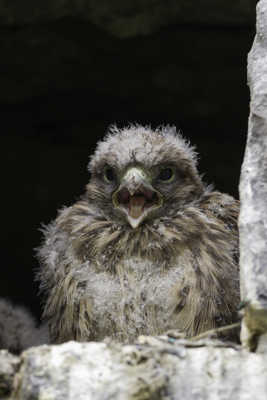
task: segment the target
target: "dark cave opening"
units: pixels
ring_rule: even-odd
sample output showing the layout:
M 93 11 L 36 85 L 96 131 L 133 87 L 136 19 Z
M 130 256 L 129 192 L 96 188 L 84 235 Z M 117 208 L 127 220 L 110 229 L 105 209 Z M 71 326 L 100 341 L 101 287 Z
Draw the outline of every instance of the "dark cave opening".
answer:
M 55 218 L 57 210 L 64 205 L 70 205 L 83 191 L 88 179 L 87 165 L 90 155 L 110 124 L 122 126 L 131 122 L 156 126 L 163 124 L 175 125 L 197 148 L 200 155 L 199 168 L 205 175 L 204 180 L 213 184 L 219 190 L 238 197 L 238 185 L 246 138 L 249 96 L 246 80 L 246 59 L 254 34 L 254 28 L 247 26 L 240 28 L 173 24 L 147 36 L 139 36 L 127 39 L 118 39 L 91 24 L 67 18 L 55 22 L 22 26 L 15 29 L 2 28 L 1 46 L 2 50 L 0 107 L 3 174 L 2 193 L 3 206 L 2 221 L 2 263 L 1 296 L 12 298 L 14 302 L 26 305 L 39 317 L 41 312 L 38 288 L 33 278 L 38 264 L 33 252 L 42 239 L 40 227 Z

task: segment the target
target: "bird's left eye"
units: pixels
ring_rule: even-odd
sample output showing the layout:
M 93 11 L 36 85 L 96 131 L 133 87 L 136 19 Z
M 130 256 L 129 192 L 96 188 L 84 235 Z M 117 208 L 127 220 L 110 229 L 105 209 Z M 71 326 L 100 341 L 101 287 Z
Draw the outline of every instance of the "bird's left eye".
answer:
M 165 168 L 161 170 L 158 176 L 158 178 L 160 181 L 169 182 L 173 179 L 174 175 L 174 170 L 172 168 L 168 167 L 169 168 Z
M 106 167 L 104 171 L 104 177 L 105 179 L 108 183 L 113 182 L 115 181 L 116 177 L 115 171 L 110 167 Z

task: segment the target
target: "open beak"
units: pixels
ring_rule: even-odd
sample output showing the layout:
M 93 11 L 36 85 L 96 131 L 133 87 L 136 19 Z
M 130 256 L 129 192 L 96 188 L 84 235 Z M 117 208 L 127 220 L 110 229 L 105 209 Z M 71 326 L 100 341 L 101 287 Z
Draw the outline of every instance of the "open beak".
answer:
M 148 177 L 142 169 L 136 167 L 132 167 L 126 171 L 125 175 L 122 177 L 121 184 L 116 192 L 113 194 L 112 199 L 114 206 L 119 209 L 125 214 L 130 225 L 134 228 L 138 227 L 141 223 L 151 211 L 161 206 L 163 201 L 162 195 L 152 187 Z

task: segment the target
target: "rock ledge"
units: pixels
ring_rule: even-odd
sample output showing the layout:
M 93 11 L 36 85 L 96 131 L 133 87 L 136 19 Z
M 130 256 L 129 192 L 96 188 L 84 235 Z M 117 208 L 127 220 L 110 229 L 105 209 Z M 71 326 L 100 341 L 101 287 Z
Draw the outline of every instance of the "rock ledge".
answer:
M 37 400 L 51 399 L 62 400 L 75 399 L 84 400 L 117 399 L 121 400 L 168 399 L 192 399 L 205 400 L 217 398 L 226 400 L 236 398 L 240 400 L 251 398 L 255 400 L 267 398 L 267 353 L 251 353 L 238 346 L 226 344 L 215 340 L 206 339 L 193 342 L 188 340 L 177 340 L 166 337 L 140 337 L 137 345 L 120 345 L 112 343 L 85 343 L 69 342 L 61 345 L 43 346 L 32 348 L 24 352 L 20 357 L 21 366 L 15 376 L 13 366 L 18 364 L 18 358 L 1 351 L 0 356 L 0 366 L 4 359 L 7 367 L 13 369 L 8 379 L 13 376 L 13 391 L 10 399 Z

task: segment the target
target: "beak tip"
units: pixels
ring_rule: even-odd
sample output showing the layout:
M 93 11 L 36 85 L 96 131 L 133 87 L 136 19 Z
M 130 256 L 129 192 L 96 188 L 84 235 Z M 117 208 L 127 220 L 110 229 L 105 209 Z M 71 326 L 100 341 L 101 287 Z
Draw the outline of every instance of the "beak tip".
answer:
M 133 229 L 135 229 L 139 226 L 142 221 L 143 218 L 140 217 L 136 219 L 131 217 L 128 214 L 128 218 L 127 218 L 129 223 Z

